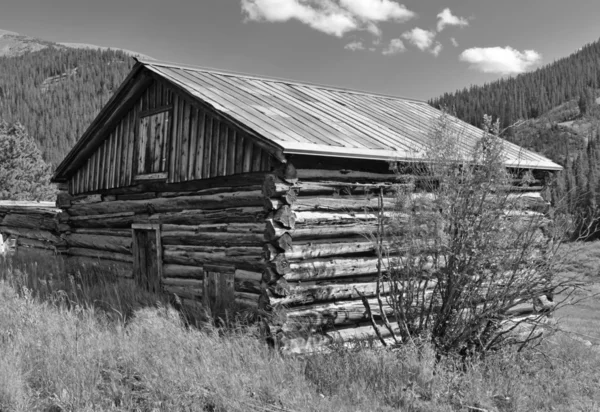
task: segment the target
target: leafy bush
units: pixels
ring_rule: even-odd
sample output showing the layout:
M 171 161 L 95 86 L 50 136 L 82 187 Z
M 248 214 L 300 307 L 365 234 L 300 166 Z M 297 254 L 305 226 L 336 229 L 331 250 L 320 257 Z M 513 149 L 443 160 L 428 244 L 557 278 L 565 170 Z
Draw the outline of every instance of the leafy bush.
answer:
M 538 200 L 538 211 L 532 210 L 526 200 L 509 191 L 515 181 L 526 187 L 536 180 L 531 173 L 513 174 L 505 166 L 505 147 L 502 139 L 498 138 L 498 123 L 492 124 L 490 117 L 486 117 L 482 137 L 475 147 L 464 150 L 466 143 L 448 127 L 449 118 L 443 115 L 428 145 L 427 164 L 412 166 L 409 175 L 416 175 L 414 182 L 399 187 L 395 207 L 379 214 L 380 225 L 375 241 L 379 244 L 380 266 L 389 269 L 380 271 L 378 300 L 384 326 L 401 342 L 429 338 L 440 356 L 458 353 L 464 356 L 495 350 L 509 343 L 524 345 L 532 342 L 540 336 L 539 328 L 552 307 L 553 296 L 569 285 L 568 281 L 556 278 L 554 257 L 561 233 L 545 214 L 543 201 Z M 391 307 L 393 315 L 387 320 L 383 306 Z

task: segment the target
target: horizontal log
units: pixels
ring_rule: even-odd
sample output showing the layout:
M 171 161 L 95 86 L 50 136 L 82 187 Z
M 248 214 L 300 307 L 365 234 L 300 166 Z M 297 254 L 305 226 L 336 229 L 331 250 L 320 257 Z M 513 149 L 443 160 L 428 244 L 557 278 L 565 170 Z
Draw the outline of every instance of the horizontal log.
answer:
M 133 262 L 133 256 L 130 254 L 118 253 L 92 249 L 82 248 L 78 248 L 70 247 L 66 253 L 72 256 L 80 256 L 94 258 L 102 260 L 117 261 L 131 263 Z
M 294 323 L 298 324 L 297 328 L 302 328 L 309 324 L 312 327 L 332 327 L 338 325 L 346 325 L 363 321 L 369 320 L 366 309 L 361 299 L 357 300 L 343 301 L 323 304 L 316 304 L 291 308 L 285 311 L 286 322 L 292 323 L 289 327 L 293 327 Z M 373 316 L 380 319 L 382 313 L 377 298 L 367 299 Z M 390 304 L 384 300 L 382 305 L 383 313 L 390 316 L 393 315 L 394 311 Z
M 376 251 L 376 244 L 371 241 L 365 241 L 363 242 L 335 243 L 316 244 L 300 244 L 292 245 L 292 249 L 284 253 L 284 257 L 290 261 L 301 259 L 310 259 L 323 257 L 338 256 L 357 254 L 362 254 Z
M 131 225 L 140 217 L 136 217 L 133 213 L 131 214 L 124 214 L 124 216 L 118 217 L 95 217 L 92 219 L 84 219 L 68 222 L 69 226 L 73 228 L 107 228 L 120 229 L 131 228 Z
M 93 249 L 97 249 L 127 254 L 131 252 L 132 238 L 130 237 L 111 236 L 101 235 L 93 235 L 77 233 L 72 233 L 64 237 L 70 247 L 76 247 Z
M 95 228 L 87 229 L 89 228 L 74 228 L 70 230 L 71 232 L 77 234 L 95 236 L 105 236 L 128 237 L 132 237 L 132 231 L 129 227 L 129 229 Z
M 39 229 L 48 230 L 56 233 L 58 226 L 57 214 L 48 215 L 40 214 L 31 214 L 7 213 L 1 221 L 1 225 L 20 228 Z
M 203 279 L 204 275 L 204 271 L 202 266 L 191 266 L 172 264 L 163 264 L 163 276 L 167 278 L 188 278 Z
M 216 254 L 221 254 L 228 257 L 247 257 L 260 259 L 261 255 L 261 248 L 257 247 L 243 246 L 225 247 L 213 245 L 213 246 L 183 245 L 164 245 L 164 250 L 173 251 L 198 252 Z
M 210 195 L 224 193 L 228 192 L 247 191 L 257 191 L 262 189 L 262 186 L 257 184 L 253 185 L 249 185 L 242 188 L 229 186 L 223 187 L 216 187 L 206 188 L 198 190 L 178 191 L 168 191 L 155 193 L 157 197 L 170 197 L 191 196 Z
M 80 271 L 82 273 L 89 273 L 93 271 L 115 275 L 122 278 L 133 279 L 133 267 L 132 263 L 128 262 L 112 261 L 82 256 L 66 256 L 65 263 L 69 270 L 72 272 Z
M 326 278 L 353 276 L 368 274 L 377 273 L 378 262 L 377 258 L 341 258 L 337 259 L 314 259 L 309 261 L 299 262 L 290 262 L 290 271 L 284 278 L 289 281 L 308 280 Z M 385 270 L 385 262 L 381 262 L 384 266 L 381 270 Z
M 19 201 L 1 200 L 0 203 L 0 215 L 4 215 L 10 213 L 33 214 L 40 214 L 50 216 L 58 214 L 60 210 L 56 208 L 54 202 Z
M 121 212 L 113 213 L 99 214 L 79 215 L 81 216 L 75 215 L 71 215 L 68 219 L 69 222 L 83 221 L 92 220 L 107 219 L 127 217 L 131 217 L 135 215 L 135 212 L 129 211 L 127 212 Z
M 39 240 L 44 242 L 48 242 L 54 244 L 58 244 L 62 243 L 62 239 L 58 236 L 50 231 L 37 229 L 20 228 L 5 226 L 0 226 L 0 232 L 4 234 L 8 234 L 17 237 L 23 237 L 31 239 Z
M 296 262 L 290 262 L 290 271 L 284 276 L 287 281 L 301 281 L 345 277 L 373 274 L 378 273 L 378 257 L 371 258 L 348 258 L 326 259 L 318 259 Z M 423 262 L 420 268 L 425 271 L 432 270 L 436 264 L 432 258 L 428 256 L 422 256 Z M 399 257 L 395 259 L 394 265 L 402 266 L 405 258 Z M 382 271 L 386 271 L 388 262 L 385 259 L 382 263 Z
M 235 280 L 246 281 L 261 282 L 262 278 L 262 273 L 260 272 L 249 271 L 245 270 L 237 269 L 235 272 Z
M 281 297 L 269 296 L 269 304 L 272 306 L 293 306 L 310 304 L 312 303 L 358 299 L 364 296 L 369 298 L 377 296 L 377 281 L 373 280 L 369 282 L 329 284 L 312 285 L 296 284 L 288 284 L 289 288 L 287 296 Z M 428 290 L 429 295 L 436 284 L 436 281 L 422 281 L 411 285 L 411 289 L 420 291 L 424 289 Z M 396 287 L 398 291 L 403 289 L 401 284 L 394 285 L 389 282 L 381 282 L 379 289 L 381 296 L 386 296 Z
M 261 222 L 266 216 L 266 212 L 261 205 L 256 207 L 248 207 L 232 208 L 212 211 L 202 210 L 186 210 L 178 212 L 162 213 L 156 213 L 150 216 L 149 221 L 167 224 L 191 224 L 217 223 L 256 222 Z
M 212 232 L 200 232 L 198 233 L 186 231 L 171 231 L 162 233 L 162 241 L 164 245 L 204 245 L 227 246 L 234 246 L 245 245 L 252 246 L 257 245 L 262 245 L 264 241 L 264 236 L 257 233 L 234 233 Z
M 373 223 L 358 223 L 332 226 L 318 225 L 298 227 L 292 231 L 279 226 L 271 220 L 267 220 L 265 226 L 264 240 L 271 242 L 279 238 L 285 234 L 289 234 L 294 243 L 298 240 L 311 239 L 325 239 L 330 238 L 353 237 L 370 234 L 376 231 L 376 225 Z
M 140 200 L 156 198 L 157 194 L 154 192 L 147 192 L 145 193 L 133 193 L 127 194 L 115 195 L 115 200 L 129 201 L 130 200 Z
M 92 195 L 88 195 L 76 196 L 71 199 L 71 205 L 78 205 L 85 204 L 102 202 L 103 200 L 102 195 L 100 194 L 94 194 Z
M 208 233 L 218 232 L 237 233 L 256 233 L 260 234 L 264 232 L 265 227 L 264 223 L 215 223 L 211 224 L 202 224 L 194 225 L 188 224 L 184 225 L 162 224 L 161 231 L 166 234 L 173 232 L 177 232 Z
M 23 237 L 19 237 L 17 240 L 17 246 L 21 247 L 28 247 L 40 249 L 50 250 L 56 252 L 57 248 L 57 244 L 52 243 L 50 242 L 27 238 Z
M 166 263 L 190 266 L 198 266 L 226 264 L 234 265 L 237 268 L 247 270 L 254 270 L 259 271 L 263 269 L 264 264 L 260 258 L 260 254 L 253 258 L 246 256 L 230 256 L 220 253 L 198 252 L 164 249 L 163 256 L 163 261 Z
M 81 205 L 73 205 L 68 211 L 71 216 L 79 216 L 120 213 L 124 212 L 145 213 L 149 214 L 180 211 L 194 209 L 221 209 L 239 207 L 262 206 L 263 202 L 263 197 L 261 191 L 240 191 L 238 192 L 223 193 L 211 195 L 187 196 L 169 198 L 160 198 L 141 200 L 102 202 L 93 204 Z
M 161 284 L 164 286 L 181 287 L 202 290 L 204 283 L 203 279 L 186 279 L 166 277 L 166 275 L 161 280 Z

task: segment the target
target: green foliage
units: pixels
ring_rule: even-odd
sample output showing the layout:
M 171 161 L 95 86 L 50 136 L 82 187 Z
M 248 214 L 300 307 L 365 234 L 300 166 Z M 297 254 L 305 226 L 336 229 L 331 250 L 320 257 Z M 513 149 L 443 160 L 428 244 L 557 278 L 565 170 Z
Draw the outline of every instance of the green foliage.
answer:
M 4 120 L 10 123 L 20 122 L 38 144 L 46 161 L 54 165 L 58 164 L 72 147 L 127 75 L 134 63 L 131 57 L 120 51 L 106 51 L 82 49 L 61 49 L 50 47 L 49 48 L 17 57 L 0 57 L 0 112 Z
M 19 123 L 10 125 L 4 122 L 0 122 L 0 200 L 32 200 L 37 201 L 54 199 L 55 187 L 50 183 L 51 173 L 51 167 L 42 160 L 41 153 L 34 140 L 30 138 L 23 127 Z

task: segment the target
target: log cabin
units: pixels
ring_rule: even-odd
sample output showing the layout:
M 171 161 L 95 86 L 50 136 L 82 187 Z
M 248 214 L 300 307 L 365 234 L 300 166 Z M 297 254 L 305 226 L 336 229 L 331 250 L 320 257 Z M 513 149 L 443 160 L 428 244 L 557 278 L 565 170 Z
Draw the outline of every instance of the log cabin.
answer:
M 361 299 L 374 297 L 377 266 L 374 245 L 363 237 L 364 223 L 374 216 L 364 212 L 378 207 L 378 197 L 370 195 L 411 178 L 392 171 L 389 164 L 408 165 L 426 161 L 426 143 L 441 112 L 421 101 L 312 84 L 258 77 L 151 60 L 139 60 L 127 78 L 58 167 L 52 179 L 60 187 L 56 206 L 64 211 L 59 217 L 67 259 L 94 264 L 109 263 L 118 266 L 123 274 L 151 292 L 175 294 L 186 304 L 200 304 L 219 315 L 229 308 L 282 309 L 283 319 L 271 333 L 285 334 L 287 321 L 311 322 L 326 341 L 373 335 Z M 533 173 L 538 183 L 562 167 L 539 155 L 506 142 L 506 168 Z M 462 150 L 470 151 L 481 137 L 483 131 L 451 117 L 450 127 L 462 136 Z M 543 202 L 538 185 L 522 191 L 534 202 Z

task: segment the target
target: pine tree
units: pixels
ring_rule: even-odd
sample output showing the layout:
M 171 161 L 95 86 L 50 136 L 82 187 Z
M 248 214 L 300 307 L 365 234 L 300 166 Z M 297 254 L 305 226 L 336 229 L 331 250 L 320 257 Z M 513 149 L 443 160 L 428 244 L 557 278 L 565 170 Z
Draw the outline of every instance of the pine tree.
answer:
M 10 125 L 6 122 L 0 121 L 0 200 L 54 200 L 56 190 L 50 182 L 51 174 L 50 165 L 46 164 L 42 158 L 41 152 L 35 142 L 26 132 L 23 126 L 17 123 Z

